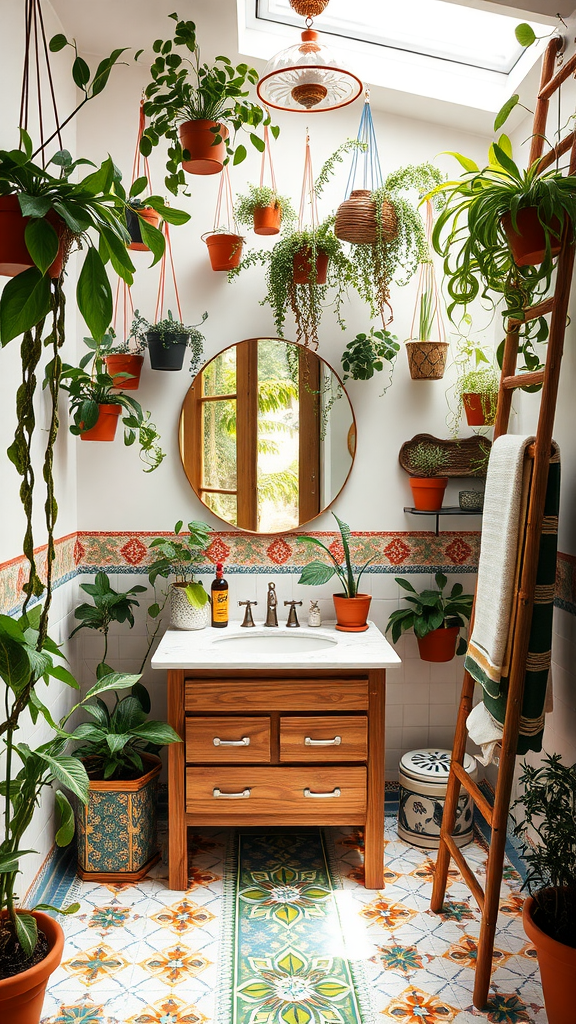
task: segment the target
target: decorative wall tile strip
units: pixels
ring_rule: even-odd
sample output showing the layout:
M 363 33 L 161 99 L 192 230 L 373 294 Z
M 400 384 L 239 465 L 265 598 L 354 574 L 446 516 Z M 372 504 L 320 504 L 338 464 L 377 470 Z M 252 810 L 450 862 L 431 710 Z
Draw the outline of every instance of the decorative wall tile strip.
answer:
M 14 613 L 21 605 L 23 601 L 22 588 L 27 577 L 28 567 L 26 558 L 23 555 L 0 564 L 0 612 L 6 614 Z M 56 586 L 60 586 L 68 580 L 74 578 L 78 570 L 79 560 L 77 541 L 78 534 L 74 533 L 55 540 L 55 550 L 56 556 L 53 571 L 53 576 Z M 46 554 L 47 548 L 45 545 L 35 550 L 39 575 L 43 581 L 46 577 Z

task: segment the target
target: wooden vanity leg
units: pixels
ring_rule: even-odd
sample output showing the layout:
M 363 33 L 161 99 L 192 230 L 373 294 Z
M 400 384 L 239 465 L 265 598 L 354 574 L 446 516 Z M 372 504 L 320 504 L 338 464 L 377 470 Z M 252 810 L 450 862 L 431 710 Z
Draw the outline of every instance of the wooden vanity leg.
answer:
M 384 883 L 384 809 L 385 789 L 384 762 L 385 742 L 384 735 L 385 713 L 385 670 L 377 670 L 369 672 L 369 717 L 368 754 L 367 809 L 365 832 L 365 887 L 369 889 L 381 889 Z
M 170 744 L 168 748 L 168 817 L 169 839 L 169 887 L 173 890 L 186 890 L 188 881 L 185 794 L 185 708 L 184 673 L 179 670 L 169 670 L 167 688 L 167 721 L 181 737 L 183 742 Z

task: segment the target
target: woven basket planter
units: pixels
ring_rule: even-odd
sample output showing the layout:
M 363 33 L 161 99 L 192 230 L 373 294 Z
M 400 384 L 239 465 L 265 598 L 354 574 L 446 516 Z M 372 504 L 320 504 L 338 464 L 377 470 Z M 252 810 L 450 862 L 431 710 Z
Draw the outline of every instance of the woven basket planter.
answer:
M 300 15 L 307 18 L 314 18 L 321 14 L 324 11 L 328 4 L 329 0 L 290 0 L 290 6 Z
M 406 342 L 410 373 L 412 380 L 441 380 L 445 372 L 448 342 L 418 341 Z
M 334 228 L 334 233 L 339 239 L 356 244 L 373 244 L 377 241 L 378 229 L 376 214 L 376 206 L 371 197 L 371 191 L 364 189 L 352 190 L 349 198 L 338 207 Z M 393 205 L 385 200 L 382 207 L 382 236 L 384 242 L 390 242 L 396 237 L 398 230 L 397 216 Z

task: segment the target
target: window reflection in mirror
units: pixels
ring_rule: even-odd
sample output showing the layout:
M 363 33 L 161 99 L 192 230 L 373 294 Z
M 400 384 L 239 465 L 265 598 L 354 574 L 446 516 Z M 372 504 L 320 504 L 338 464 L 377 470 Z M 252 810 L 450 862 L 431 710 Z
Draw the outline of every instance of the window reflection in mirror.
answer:
M 331 504 L 346 482 L 354 458 L 355 426 L 350 402 L 339 379 L 330 366 L 307 348 L 277 339 L 251 339 L 232 346 L 215 357 L 198 374 L 183 403 L 180 425 L 180 451 L 185 472 L 194 490 L 207 507 L 228 523 L 254 533 L 282 533 L 312 520 Z

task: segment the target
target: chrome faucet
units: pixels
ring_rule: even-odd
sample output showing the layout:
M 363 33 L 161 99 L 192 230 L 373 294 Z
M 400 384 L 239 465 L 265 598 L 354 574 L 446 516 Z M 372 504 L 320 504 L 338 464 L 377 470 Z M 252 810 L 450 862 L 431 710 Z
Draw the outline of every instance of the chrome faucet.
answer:
M 290 606 L 290 610 L 286 624 L 287 627 L 299 627 L 300 625 L 297 616 L 296 610 L 296 606 L 302 606 L 302 601 L 290 600 L 292 601 L 284 601 L 284 606 Z
M 277 608 L 277 598 L 274 581 L 268 584 L 267 605 L 267 613 L 264 625 L 268 627 L 278 627 Z

